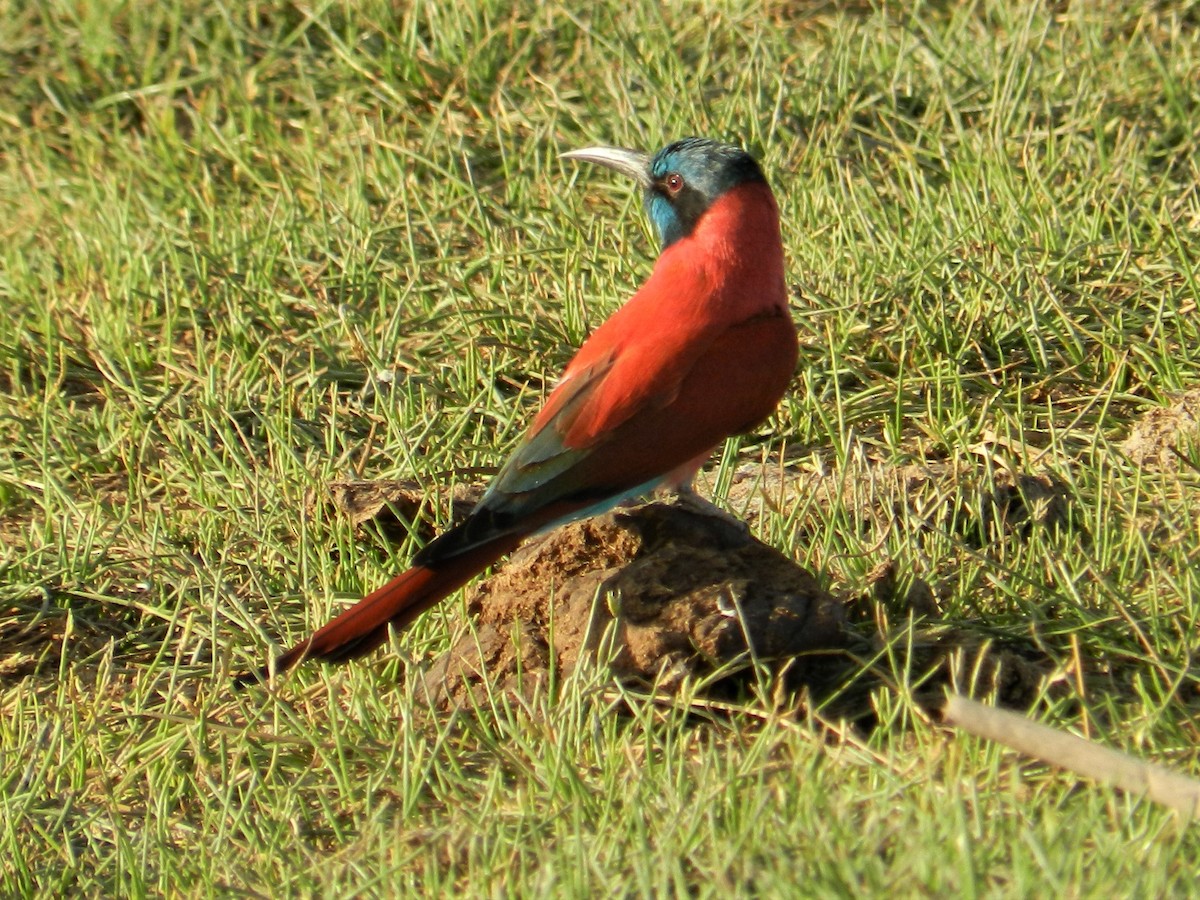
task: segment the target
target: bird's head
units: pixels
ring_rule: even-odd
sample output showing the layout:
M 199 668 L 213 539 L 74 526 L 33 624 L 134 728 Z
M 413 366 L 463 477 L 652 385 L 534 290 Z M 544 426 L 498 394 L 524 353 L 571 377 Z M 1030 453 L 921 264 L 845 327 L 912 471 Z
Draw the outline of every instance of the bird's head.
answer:
M 671 143 L 651 157 L 644 152 L 612 147 L 593 147 L 563 153 L 562 157 L 598 163 L 634 178 L 645 191 L 648 212 L 658 231 L 663 250 L 689 234 L 706 210 L 727 191 L 746 182 L 766 182 L 758 162 L 745 151 L 735 146 L 704 138 L 688 137 Z

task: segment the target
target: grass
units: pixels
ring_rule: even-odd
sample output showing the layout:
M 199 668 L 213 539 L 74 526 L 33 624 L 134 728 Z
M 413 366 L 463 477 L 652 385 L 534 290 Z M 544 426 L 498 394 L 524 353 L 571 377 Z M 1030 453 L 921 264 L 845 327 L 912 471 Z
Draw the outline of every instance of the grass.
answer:
M 1182 443 L 1176 471 L 1135 465 L 1121 447 L 1138 419 L 1200 381 L 1198 238 L 1200 7 L 1194 3 L 738 4 L 457 4 L 0 3 L 0 881 L 0 893 L 341 895 L 455 891 L 471 894 L 1186 895 L 1193 886 L 1200 839 L 1169 813 L 934 727 L 913 698 L 923 673 L 906 650 L 903 609 L 871 609 L 900 635 L 869 698 L 878 726 L 866 733 L 774 705 L 769 683 L 717 717 L 636 694 L 588 671 L 529 701 L 502 696 L 455 716 L 428 710 L 402 673 L 464 629 L 458 600 L 427 616 L 387 653 L 339 670 L 302 669 L 276 692 L 231 692 L 228 676 L 305 633 L 400 568 L 415 545 L 390 548 L 312 500 L 340 477 L 415 477 L 435 494 L 495 471 L 576 345 L 646 276 L 654 248 L 634 191 L 603 174 L 558 161 L 559 150 L 600 142 L 652 148 L 691 132 L 741 141 L 763 159 L 780 199 L 804 353 L 793 389 L 773 420 L 720 464 L 719 486 L 737 462 L 784 457 L 798 468 L 850 473 L 861 461 L 946 468 L 945 518 L 903 509 L 874 529 L 862 504 L 803 502 L 760 519 L 758 533 L 850 598 L 884 560 L 938 589 L 938 627 L 1035 652 L 1044 667 L 1033 715 L 1194 774 L 1199 771 L 1198 445 Z M 1011 469 L 1051 477 L 1066 499 L 1062 526 L 995 529 L 984 490 Z

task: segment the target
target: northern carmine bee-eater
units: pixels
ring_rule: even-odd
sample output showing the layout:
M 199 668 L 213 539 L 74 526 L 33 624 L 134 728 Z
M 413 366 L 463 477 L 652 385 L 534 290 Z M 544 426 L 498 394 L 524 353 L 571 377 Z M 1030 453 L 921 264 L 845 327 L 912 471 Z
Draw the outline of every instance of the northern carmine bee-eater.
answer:
M 565 153 L 563 157 L 600 164 L 632 177 L 643 188 L 648 213 L 659 234 L 662 250 L 645 285 L 583 343 L 523 439 L 467 520 L 439 536 L 416 554 L 410 567 L 275 660 L 273 668 L 280 673 L 306 658 L 339 663 L 370 652 L 386 640 L 390 625 L 400 630 L 534 533 L 601 512 L 658 488 L 684 486 L 724 438 L 756 427 L 775 409 L 793 374 L 798 354 L 797 333 L 789 312 L 777 203 L 757 162 L 741 148 L 707 139 L 687 138 L 670 144 L 653 156 L 620 148 L 596 147 Z M 272 666 L 238 677 L 241 682 L 266 677 Z

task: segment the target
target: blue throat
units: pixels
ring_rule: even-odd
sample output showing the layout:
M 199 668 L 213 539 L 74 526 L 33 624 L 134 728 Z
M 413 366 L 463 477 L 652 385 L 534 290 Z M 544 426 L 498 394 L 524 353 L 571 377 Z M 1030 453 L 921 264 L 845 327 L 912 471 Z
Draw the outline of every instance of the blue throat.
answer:
M 684 138 L 660 150 L 652 159 L 649 172 L 651 184 L 646 191 L 647 211 L 659 234 L 662 250 L 690 234 L 705 211 L 721 196 L 729 190 L 746 182 L 765 182 L 765 177 L 754 158 L 738 147 L 703 138 Z M 682 176 L 683 188 L 673 193 L 667 186 L 667 178 L 672 175 Z

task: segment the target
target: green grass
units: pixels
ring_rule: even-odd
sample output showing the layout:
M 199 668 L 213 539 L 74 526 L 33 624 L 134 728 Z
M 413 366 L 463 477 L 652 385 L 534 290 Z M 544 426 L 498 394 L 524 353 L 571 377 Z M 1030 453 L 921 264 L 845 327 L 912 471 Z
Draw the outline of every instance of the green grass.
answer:
M 1120 450 L 1138 417 L 1200 381 L 1200 99 L 1200 5 L 1189 3 L 756 4 L 479 4 L 456 12 L 436 4 L 0 3 L 0 893 L 333 895 L 453 890 L 494 895 L 1185 895 L 1193 889 L 1200 838 L 1170 814 L 932 725 L 913 697 L 923 673 L 906 650 L 903 609 L 878 607 L 900 635 L 868 700 L 880 725 L 866 733 L 774 706 L 769 684 L 717 717 L 625 693 L 598 672 L 582 672 L 527 703 L 505 698 L 453 715 L 428 710 L 402 673 L 464 628 L 457 599 L 426 617 L 390 651 L 337 671 L 306 667 L 275 692 L 231 692 L 228 676 L 305 633 L 401 567 L 414 546 L 389 548 L 313 500 L 336 478 L 415 477 L 435 492 L 495 471 L 576 345 L 646 276 L 655 250 L 636 195 L 616 178 L 557 160 L 559 151 L 598 142 L 653 148 L 692 132 L 740 141 L 761 157 L 780 198 L 804 354 L 794 385 L 776 417 L 722 465 L 782 455 L 800 468 L 850 473 L 862 460 L 949 470 L 937 516 L 803 501 L 759 519 L 756 530 L 848 598 L 864 593 L 867 573 L 886 559 L 939 589 L 940 627 L 1035 653 L 1042 667 L 1035 716 L 1195 774 L 1199 772 L 1200 462 L 1193 443 L 1177 473 L 1137 467 Z M 996 531 L 981 496 L 1010 468 L 1054 477 L 1067 499 L 1063 526 Z

